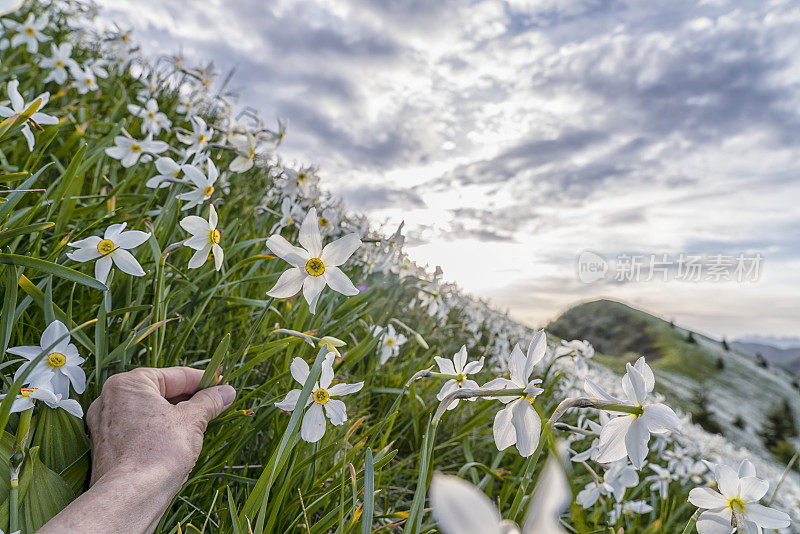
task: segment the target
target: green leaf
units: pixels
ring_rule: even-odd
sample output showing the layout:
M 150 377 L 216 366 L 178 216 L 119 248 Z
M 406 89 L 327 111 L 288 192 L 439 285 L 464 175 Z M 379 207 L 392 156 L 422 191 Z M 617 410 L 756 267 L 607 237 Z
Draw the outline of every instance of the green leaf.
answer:
M 374 468 L 372 451 L 368 448 L 366 452 L 366 456 L 364 470 L 364 503 L 362 521 L 362 534 L 371 534 L 372 530 L 372 525 L 374 510 Z
M 41 446 L 40 458 L 47 467 L 57 472 L 62 472 L 88 451 L 89 447 L 89 438 L 85 432 L 82 419 L 72 416 L 64 410 L 59 408 L 55 409 L 49 407 L 42 402 L 38 402 L 36 410 L 35 419 L 33 424 L 34 430 L 31 446 Z
M 224 358 L 227 354 L 230 343 L 231 335 L 229 332 L 219 344 L 206 368 L 199 384 L 198 389 L 203 389 L 216 384 L 217 372 L 221 365 Z
M 0 263 L 27 267 L 37 270 L 96 289 L 103 291 L 108 290 L 108 287 L 94 278 L 70 268 L 40 259 L 27 256 L 23 256 L 14 254 L 0 254 Z

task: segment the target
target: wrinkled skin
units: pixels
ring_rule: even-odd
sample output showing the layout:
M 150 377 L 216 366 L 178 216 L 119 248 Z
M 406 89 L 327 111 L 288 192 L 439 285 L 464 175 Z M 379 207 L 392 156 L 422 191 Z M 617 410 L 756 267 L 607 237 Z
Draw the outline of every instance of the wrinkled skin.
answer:
M 197 369 L 175 367 L 162 369 L 142 368 L 112 376 L 105 382 L 101 395 L 91 405 L 86 416 L 92 439 L 92 465 L 91 488 L 39 530 L 41 534 L 74 533 L 91 534 L 105 532 L 148 533 L 153 531 L 165 509 L 186 480 L 200 453 L 207 424 L 229 406 L 235 398 L 235 390 L 227 384 L 196 391 L 203 372 Z

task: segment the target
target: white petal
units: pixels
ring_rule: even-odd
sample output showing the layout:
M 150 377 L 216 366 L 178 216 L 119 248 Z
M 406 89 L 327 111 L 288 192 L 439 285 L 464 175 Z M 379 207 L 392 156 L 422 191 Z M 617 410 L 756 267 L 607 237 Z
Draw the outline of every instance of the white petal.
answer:
M 304 385 L 308 377 L 309 373 L 309 366 L 307 362 L 301 358 L 297 357 L 292 360 L 290 367 L 290 372 L 292 376 L 299 384 Z
M 481 371 L 484 365 L 485 357 L 481 357 L 478 361 L 469 362 L 464 368 L 463 373 L 467 375 L 471 375 L 477 373 Z
M 360 239 L 357 234 L 351 233 L 330 243 L 324 247 L 320 256 L 326 266 L 339 266 L 346 262 L 350 257 L 362 244 Z
M 757 502 L 766 494 L 769 488 L 769 482 L 751 476 L 742 478 L 739 481 L 739 487 L 738 494 L 746 503 Z
M 83 417 L 83 412 L 82 408 L 80 404 L 77 400 L 71 399 L 64 399 L 59 402 L 57 406 L 63 409 L 68 413 L 76 417 L 81 418 Z M 49 405 L 51 403 L 46 403 Z
M 457 374 L 454 365 L 452 361 L 443 357 L 435 356 L 434 359 L 438 366 L 441 373 L 453 375 Z
M 60 320 L 55 320 L 49 324 L 42 334 L 41 339 L 41 345 L 43 349 L 45 349 L 56 343 L 69 343 L 70 338 L 69 335 L 69 331 L 65 325 Z
M 325 279 L 326 283 L 335 291 L 347 296 L 352 296 L 358 294 L 359 290 L 355 287 L 347 276 L 337 267 L 328 266 L 326 265 L 324 274 L 320 277 Z
M 117 249 L 109 255 L 113 260 L 114 264 L 122 271 L 133 276 L 144 276 L 145 272 L 132 254 L 126 250 L 122 249 Z
M 148 232 L 144 232 L 135 230 L 121 232 L 114 240 L 115 246 L 125 249 L 133 249 L 144 243 L 152 235 Z
M 8 348 L 7 352 L 14 355 L 22 356 L 27 359 L 31 360 L 37 357 L 42 351 L 42 347 L 38 346 L 19 346 L 17 347 Z
M 498 450 L 503 450 L 516 443 L 516 431 L 512 422 L 514 404 L 522 401 L 517 400 L 502 409 L 496 414 L 493 425 L 493 436 Z
M 85 372 L 79 367 L 75 367 L 66 365 L 60 368 L 61 372 L 68 377 L 76 393 L 81 394 L 85 391 L 86 381 Z
M 440 529 L 443 534 L 501 534 L 501 518 L 493 503 L 479 490 L 471 484 L 457 477 L 436 474 L 433 478 L 430 490 L 430 498 L 434 516 Z
M 211 244 L 209 243 L 202 248 L 196 251 L 193 255 L 188 264 L 188 268 L 192 269 L 202 267 L 208 258 L 209 254 L 211 250 Z
M 678 431 L 681 427 L 681 422 L 672 409 L 665 405 L 661 404 L 645 405 L 641 418 L 645 421 L 650 432 L 657 433 L 662 433 L 670 431 Z
M 194 235 L 198 235 L 202 234 L 207 236 L 211 229 L 208 221 L 200 217 L 192 215 L 186 217 L 180 221 L 180 226 L 188 232 Z
M 528 373 L 526 378 L 530 375 L 535 365 L 541 361 L 545 354 L 547 349 L 546 336 L 542 329 L 535 334 L 530 343 L 527 351 L 526 360 L 527 367 L 526 370 Z
M 293 389 L 287 393 L 286 397 L 282 401 L 275 403 L 275 406 L 282 410 L 292 412 L 295 408 L 300 395 L 301 391 L 300 389 Z
M 697 520 L 696 527 L 699 534 L 732 534 L 733 528 L 731 525 L 731 511 L 728 509 L 720 511 L 707 511 L 702 513 Z
M 761 505 L 757 503 L 747 503 L 745 510 L 746 519 L 755 523 L 760 527 L 768 529 L 776 529 L 789 527 L 791 523 L 790 517 L 786 513 L 770 508 Z
M 301 427 L 301 438 L 307 442 L 314 443 L 320 440 L 324 435 L 326 427 L 326 420 L 322 406 L 314 402 L 309 408 L 304 415 Z
M 218 272 L 220 270 L 224 259 L 224 252 L 221 246 L 216 243 L 212 245 L 212 252 L 214 259 L 215 268 Z
M 627 451 L 625 443 L 625 438 L 631 424 L 634 420 L 634 415 L 620 417 L 614 418 L 604 425 L 601 431 L 598 444 L 598 453 L 595 461 L 602 463 L 608 463 L 620 460 L 627 455 Z
M 295 246 L 291 245 L 286 239 L 279 235 L 275 234 L 268 238 L 266 244 L 269 249 L 278 257 L 298 268 L 304 269 L 307 262 L 310 257 L 307 251 Z
M 725 465 L 718 465 L 715 471 L 715 477 L 717 481 L 720 493 L 727 498 L 734 498 L 738 497 L 739 479 L 737 472 L 730 467 Z
M 437 399 L 440 401 L 442 400 L 450 394 L 459 389 L 458 383 L 454 380 L 447 380 L 442 387 L 437 395 Z
M 319 380 L 320 387 L 327 390 L 329 388 L 334 377 L 334 372 L 332 367 L 335 357 L 335 353 L 330 352 L 326 354 L 326 355 L 322 363 L 321 369 L 320 382 Z
M 455 370 L 460 373 L 464 371 L 464 367 L 466 363 L 468 355 L 467 354 L 466 346 L 462 345 L 461 349 L 454 355 L 453 360 Z
M 529 402 L 521 400 L 513 405 L 512 423 L 516 432 L 516 445 L 521 455 L 526 458 L 532 455 L 536 450 L 539 443 L 541 431 L 541 420 L 537 412 Z
M 279 278 L 273 288 L 268 291 L 266 295 L 276 298 L 288 298 L 297 294 L 302 288 L 304 280 L 308 275 L 302 270 L 295 267 L 284 272 Z
M 321 276 L 306 276 L 303 281 L 303 295 L 309 306 L 309 310 L 311 313 L 315 313 L 315 309 L 320 295 L 325 285 L 325 279 Z
M 334 399 L 329 399 L 324 405 L 325 413 L 334 426 L 338 426 L 347 421 L 346 406 L 344 402 Z
M 363 388 L 364 382 L 359 382 L 352 384 L 341 383 L 331 386 L 327 391 L 331 397 L 336 396 L 343 396 L 354 393 L 359 391 Z
M 322 250 L 322 242 L 317 219 L 316 209 L 312 207 L 309 210 L 301 226 L 299 234 L 299 242 L 309 253 L 313 257 L 320 257 Z
M 636 469 L 641 469 L 649 452 L 648 443 L 650 436 L 646 423 L 641 417 L 634 420 L 630 425 L 625 438 L 626 449 L 631 462 Z

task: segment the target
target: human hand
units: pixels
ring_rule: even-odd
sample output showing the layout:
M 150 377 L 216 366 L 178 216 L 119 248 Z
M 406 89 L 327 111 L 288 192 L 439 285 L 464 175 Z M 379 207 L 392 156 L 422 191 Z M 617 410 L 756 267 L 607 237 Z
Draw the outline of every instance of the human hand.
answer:
M 236 392 L 230 385 L 215 386 L 200 391 L 196 391 L 204 371 L 185 367 L 166 368 L 141 368 L 111 376 L 104 384 L 101 395 L 92 403 L 87 412 L 87 421 L 92 437 L 93 450 L 92 469 L 92 485 L 107 473 L 131 473 L 152 472 L 165 474 L 180 487 L 188 476 L 200 453 L 207 424 L 225 410 L 234 400 Z

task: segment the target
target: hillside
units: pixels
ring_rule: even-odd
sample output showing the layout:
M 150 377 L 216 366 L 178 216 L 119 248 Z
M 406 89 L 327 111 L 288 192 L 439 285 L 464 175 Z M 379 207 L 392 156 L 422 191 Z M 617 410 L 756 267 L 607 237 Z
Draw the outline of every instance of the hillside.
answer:
M 624 364 L 641 355 L 645 355 L 658 378 L 659 390 L 673 403 L 689 413 L 696 413 L 701 407 L 698 402 L 701 394 L 705 396 L 705 407 L 710 413 L 710 418 L 721 426 L 722 434 L 736 444 L 768 455 L 759 436 L 765 416 L 787 399 L 797 417 L 800 412 L 800 394 L 793 383 L 793 378 L 782 370 L 772 366 L 765 368 L 757 364 L 753 357 L 732 347 L 727 351 L 721 342 L 691 331 L 694 342 L 689 341 L 690 332 L 663 319 L 616 301 L 602 299 L 581 304 L 569 309 L 547 327 L 549 332 L 564 339 L 587 339 L 597 349 L 596 359 L 619 373 L 624 372 Z
M 794 374 L 800 373 L 800 348 L 795 347 L 787 348 L 781 348 L 764 343 L 740 341 L 735 341 L 730 344 L 734 349 L 758 359 L 762 358 L 771 364 L 786 370 Z

